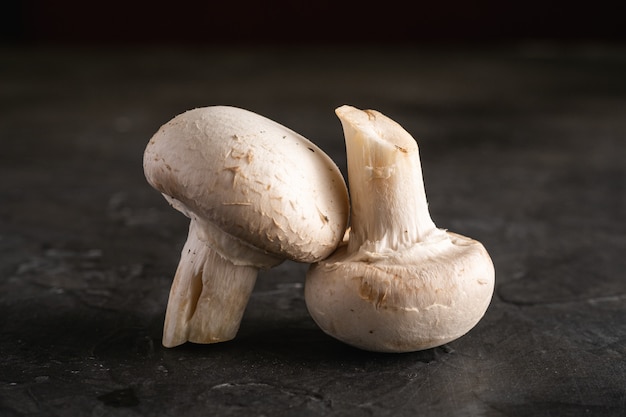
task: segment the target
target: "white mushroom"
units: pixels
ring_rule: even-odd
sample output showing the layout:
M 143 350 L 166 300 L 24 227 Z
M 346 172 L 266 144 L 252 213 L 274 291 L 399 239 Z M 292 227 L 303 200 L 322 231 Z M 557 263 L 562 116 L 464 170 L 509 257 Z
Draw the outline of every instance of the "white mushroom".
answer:
M 423 182 L 418 147 L 414 139 L 399 124 L 378 112 L 370 110 L 362 111 L 349 106 L 342 106 L 336 110 L 345 134 L 351 204 L 351 227 L 344 242 L 329 258 L 311 266 L 307 274 L 305 297 L 310 314 L 323 331 L 346 343 L 365 350 L 385 352 L 403 352 L 420 350 L 438 346 L 458 338 L 475 326 L 485 313 L 493 294 L 495 273 L 492 261 L 482 244 L 475 240 L 437 228 L 430 217 Z
M 162 126 L 149 142 L 144 153 L 144 170 L 148 182 L 165 196 L 172 206 L 191 218 L 189 232 L 171 288 L 164 325 L 163 346 L 172 347 L 189 341 L 197 343 L 211 343 L 229 340 L 235 337 L 259 269 L 272 267 L 286 259 L 310 263 L 327 257 L 336 248 L 344 233 L 349 213 L 348 195 L 345 183 L 338 168 L 321 149 L 297 133 L 271 120 L 243 109 L 226 106 L 213 106 L 187 111 Z

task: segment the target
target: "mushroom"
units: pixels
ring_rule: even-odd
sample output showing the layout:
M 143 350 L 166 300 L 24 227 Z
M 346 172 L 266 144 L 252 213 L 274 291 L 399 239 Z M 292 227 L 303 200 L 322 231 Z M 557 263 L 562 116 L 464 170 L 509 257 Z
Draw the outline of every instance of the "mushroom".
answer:
M 163 346 L 172 347 L 188 342 L 212 343 L 230 340 L 236 336 L 247 303 L 260 269 L 270 268 L 287 259 L 299 262 L 311 263 L 327 257 L 339 244 L 345 231 L 349 213 L 348 193 L 345 182 L 337 166 L 321 149 L 299 134 L 269 119 L 244 109 L 227 106 L 213 106 L 191 110 L 177 116 L 161 127 L 149 142 L 145 150 L 143 164 L 147 181 L 166 198 L 172 206 L 190 218 L 189 234 L 183 248 L 170 292 L 163 332 Z
M 344 241 L 330 257 L 310 266 L 305 283 L 305 300 L 311 316 L 324 332 L 352 346 L 366 350 L 382 352 L 409 352 L 439 346 L 462 336 L 475 326 L 485 313 L 493 294 L 495 273 L 493 264 L 485 248 L 478 241 L 436 227 L 429 214 L 417 144 L 411 135 L 397 123 L 379 112 L 371 110 L 363 111 L 350 106 L 341 106 L 335 110 L 343 126 L 346 143 L 351 209 L 351 224 Z

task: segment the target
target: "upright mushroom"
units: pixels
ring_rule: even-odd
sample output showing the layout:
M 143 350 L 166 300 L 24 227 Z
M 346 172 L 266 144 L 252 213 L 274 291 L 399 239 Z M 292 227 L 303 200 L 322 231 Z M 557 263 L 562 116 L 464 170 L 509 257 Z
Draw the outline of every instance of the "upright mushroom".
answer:
M 172 347 L 189 341 L 197 343 L 211 343 L 229 340 L 235 337 L 259 269 L 272 267 L 286 259 L 309 263 L 325 258 L 336 248 L 344 233 L 349 213 L 347 188 L 339 169 L 322 150 L 302 136 L 273 121 L 244 109 L 226 106 L 213 106 L 186 111 L 162 126 L 149 142 L 145 150 L 143 164 L 147 181 L 165 196 L 172 206 L 190 218 L 189 234 L 171 287 L 164 325 L 163 346 Z
M 495 272 L 491 259 L 482 244 L 477 241 L 436 227 L 429 214 L 422 176 L 418 147 L 413 137 L 397 123 L 379 112 L 371 110 L 362 111 L 351 106 L 342 106 L 335 110 L 343 126 L 346 143 L 351 206 L 351 227 L 345 242 L 330 257 L 311 266 L 307 273 L 305 298 L 309 312 L 323 331 L 346 343 L 366 350 L 386 352 L 403 352 L 421 350 L 444 344 L 465 334 L 482 318 L 490 302 L 494 287 Z

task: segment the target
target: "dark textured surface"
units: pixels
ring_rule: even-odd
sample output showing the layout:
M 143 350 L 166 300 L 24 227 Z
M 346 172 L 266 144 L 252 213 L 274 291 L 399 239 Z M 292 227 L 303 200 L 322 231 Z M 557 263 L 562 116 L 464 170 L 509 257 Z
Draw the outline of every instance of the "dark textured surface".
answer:
M 0 416 L 158 416 L 243 415 L 344 416 L 623 416 L 626 411 L 626 164 L 626 46 L 517 44 L 499 47 L 325 50 L 312 48 L 294 49 L 2 49 L 0 64 Z M 491 307 L 479 325 L 463 338 L 436 349 L 408 354 L 375 354 L 355 350 L 325 336 L 308 317 L 303 298 L 304 266 L 288 262 L 260 275 L 236 340 L 222 344 L 164 349 L 159 341 L 170 282 L 187 232 L 187 222 L 144 181 L 141 163 L 144 145 L 159 126 L 186 109 L 213 104 L 229 104 L 251 109 L 299 131 L 332 155 L 345 174 L 344 139 L 333 109 L 343 103 L 378 110 L 397 120 L 419 140 L 432 216 L 439 226 L 476 238 L 485 244 L 495 262 L 497 286 Z

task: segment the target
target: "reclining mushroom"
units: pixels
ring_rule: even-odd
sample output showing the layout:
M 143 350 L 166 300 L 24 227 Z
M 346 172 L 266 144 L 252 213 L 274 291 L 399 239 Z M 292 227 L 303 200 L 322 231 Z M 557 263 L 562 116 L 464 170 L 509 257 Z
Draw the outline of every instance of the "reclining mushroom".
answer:
M 144 172 L 149 183 L 164 195 L 172 206 L 190 218 L 189 234 L 171 287 L 164 325 L 163 346 L 173 347 L 189 341 L 197 343 L 214 343 L 232 339 L 237 334 L 244 311 L 260 269 L 273 267 L 286 259 L 309 263 L 323 259 L 333 252 L 342 239 L 348 219 L 349 207 L 346 185 L 338 168 L 321 149 L 297 133 L 269 119 L 240 108 L 225 106 L 213 106 L 188 111 L 174 118 L 159 129 L 149 142 L 144 153 Z
M 441 345 L 460 337 L 476 325 L 488 308 L 494 288 L 495 271 L 491 260 L 482 244 L 477 241 L 436 227 L 429 214 L 422 176 L 418 148 L 414 139 L 399 124 L 378 112 L 370 110 L 362 111 L 350 106 L 342 106 L 336 110 L 345 134 L 351 204 L 351 226 L 345 242 L 330 257 L 311 266 L 308 272 L 305 287 L 305 298 L 309 312 L 323 331 L 346 343 L 365 350 L 388 352 L 403 352 L 421 350 Z

